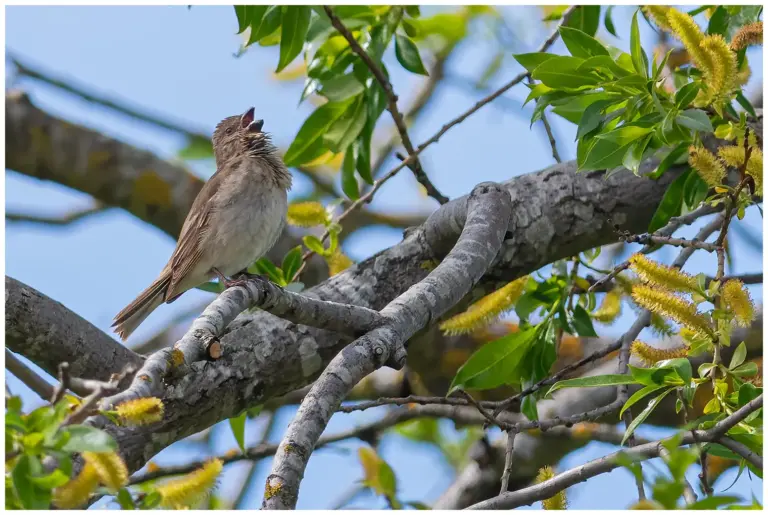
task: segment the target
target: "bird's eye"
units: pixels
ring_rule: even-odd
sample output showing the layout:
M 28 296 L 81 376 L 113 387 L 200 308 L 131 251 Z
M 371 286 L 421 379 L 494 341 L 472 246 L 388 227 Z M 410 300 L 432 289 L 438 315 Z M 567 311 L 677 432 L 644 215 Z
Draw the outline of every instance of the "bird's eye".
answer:
M 231 135 L 233 131 L 232 128 L 227 128 L 225 132 L 229 135 L 230 133 Z

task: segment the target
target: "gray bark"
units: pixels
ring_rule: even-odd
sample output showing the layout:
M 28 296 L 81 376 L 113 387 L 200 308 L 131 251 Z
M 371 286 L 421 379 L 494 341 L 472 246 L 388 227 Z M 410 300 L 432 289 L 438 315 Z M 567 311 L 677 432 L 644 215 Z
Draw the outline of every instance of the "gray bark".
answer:
M 58 375 L 58 365 L 63 362 L 69 362 L 71 376 L 103 380 L 108 380 L 111 374 L 120 372 L 128 363 L 140 367 L 144 358 L 125 347 L 60 303 L 42 294 L 36 290 L 6 275 L 6 307 L 5 312 L 6 344 L 9 349 L 28 358 L 54 377 Z

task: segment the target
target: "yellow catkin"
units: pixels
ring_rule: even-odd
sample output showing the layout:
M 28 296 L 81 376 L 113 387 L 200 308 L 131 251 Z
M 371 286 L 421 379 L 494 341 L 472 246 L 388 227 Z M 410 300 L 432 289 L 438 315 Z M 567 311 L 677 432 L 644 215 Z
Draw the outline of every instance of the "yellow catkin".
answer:
M 565 490 L 561 490 L 552 497 L 544 500 L 542 500 L 542 505 L 545 510 L 565 510 L 567 507 L 567 502 Z M 537 484 L 547 481 L 555 477 L 555 472 L 551 466 L 545 466 L 540 469 L 534 481 Z
M 706 76 L 711 70 L 711 61 L 709 55 L 700 46 L 704 36 L 700 28 L 691 16 L 674 8 L 669 8 L 666 12 L 666 19 L 673 33 L 684 45 L 697 68 L 703 72 Z
M 127 401 L 119 405 L 115 408 L 119 417 L 123 423 L 130 425 L 143 425 L 161 421 L 164 413 L 164 406 L 160 399 L 153 397 L 146 397 Z
M 732 92 L 735 86 L 736 74 L 738 67 L 735 53 L 730 48 L 722 36 L 718 34 L 705 36 L 700 45 L 703 50 L 709 54 L 712 67 L 710 76 L 707 84 L 712 95 L 719 99 L 723 99 Z
M 730 311 L 733 312 L 736 323 L 743 327 L 749 327 L 752 322 L 755 318 L 754 306 L 749 293 L 742 282 L 739 280 L 733 279 L 727 281 L 723 284 L 721 292 L 723 301 Z
M 635 340 L 632 344 L 631 349 L 631 354 L 637 357 L 644 363 L 648 365 L 652 365 L 659 361 L 677 358 L 683 358 L 688 356 L 688 349 L 686 346 L 664 349 L 659 349 L 639 340 Z
M 324 224 L 328 217 L 326 209 L 323 205 L 318 202 L 309 201 L 289 204 L 286 217 L 289 224 L 294 226 L 305 227 L 311 227 Z
M 697 147 L 691 146 L 689 149 L 689 163 L 710 188 L 720 185 L 725 174 L 725 170 L 723 165 L 713 154 L 703 147 Z
M 98 453 L 94 452 L 83 452 L 82 455 L 85 461 L 93 466 L 101 483 L 111 489 L 117 490 L 126 485 L 128 480 L 128 470 L 122 458 L 115 452 Z
M 761 150 L 755 147 L 753 147 L 746 171 L 753 179 L 755 183 L 755 194 L 762 198 L 763 195 L 763 187 L 762 183 L 763 175 L 763 154 Z
M 498 290 L 482 298 L 470 306 L 467 310 L 448 319 L 441 323 L 439 327 L 446 334 L 451 335 L 471 333 L 486 326 L 512 307 L 522 293 L 528 280 L 527 275 L 509 283 Z
M 329 273 L 331 277 L 345 270 L 354 264 L 352 260 L 345 254 L 337 250 L 325 259 L 329 268 Z
M 731 41 L 730 46 L 733 51 L 737 51 L 748 46 L 757 45 L 762 45 L 763 39 L 763 21 L 759 21 L 742 26 L 736 33 Z
M 78 475 L 60 487 L 55 489 L 53 495 L 53 504 L 59 508 L 64 509 L 74 509 L 79 507 L 86 503 L 99 484 L 99 478 L 95 468 L 90 463 L 86 462 Z
M 725 164 L 732 167 L 738 168 L 743 165 L 745 157 L 745 150 L 743 146 L 731 145 L 718 148 L 718 155 Z
M 650 5 L 642 7 L 642 11 L 660 28 L 668 32 L 672 32 L 673 30 L 668 21 L 668 12 L 671 7 L 660 5 Z
M 609 323 L 615 320 L 621 313 L 621 308 L 622 288 L 616 288 L 606 293 L 599 307 L 592 313 L 592 317 L 602 323 Z
M 685 300 L 659 288 L 639 285 L 633 288 L 632 296 L 636 303 L 654 313 L 665 316 L 692 330 L 702 334 L 712 335 L 713 333 L 706 318 L 696 310 L 696 306 L 692 303 Z
M 677 268 L 667 266 L 652 260 L 642 253 L 637 253 L 629 258 L 630 268 L 644 281 L 651 284 L 663 287 L 672 291 L 695 292 L 699 289 L 695 278 L 681 271 Z
M 191 506 L 199 502 L 209 494 L 211 490 L 215 487 L 217 479 L 223 468 L 222 460 L 214 459 L 199 469 L 178 479 L 175 479 L 157 487 L 157 491 L 161 496 L 161 506 L 166 508 L 177 509 Z

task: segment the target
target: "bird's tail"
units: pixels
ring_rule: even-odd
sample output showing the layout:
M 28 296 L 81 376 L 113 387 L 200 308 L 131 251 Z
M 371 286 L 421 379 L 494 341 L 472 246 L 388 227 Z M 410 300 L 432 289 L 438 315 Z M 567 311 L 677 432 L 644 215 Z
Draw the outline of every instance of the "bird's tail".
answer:
M 133 331 L 161 304 L 165 301 L 165 295 L 171 280 L 171 275 L 170 271 L 164 271 L 157 279 L 132 302 L 115 316 L 112 326 L 121 339 L 126 340 Z

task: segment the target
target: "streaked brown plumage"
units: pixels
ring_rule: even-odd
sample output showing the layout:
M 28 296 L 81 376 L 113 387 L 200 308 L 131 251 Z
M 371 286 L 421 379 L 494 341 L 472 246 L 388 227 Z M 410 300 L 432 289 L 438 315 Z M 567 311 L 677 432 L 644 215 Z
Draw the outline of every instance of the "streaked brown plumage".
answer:
M 271 142 L 268 135 L 262 132 L 263 120 L 254 120 L 254 109 L 250 108 L 244 115 L 228 117 L 218 124 L 212 138 L 217 170 L 199 192 L 184 222 L 176 248 L 157 279 L 114 318 L 113 328 L 125 340 L 147 316 L 163 302 L 170 303 L 186 291 L 217 277 L 230 286 L 229 277 L 244 270 L 273 246 L 283 228 L 287 206 L 287 193 L 291 185 L 291 176 Z

